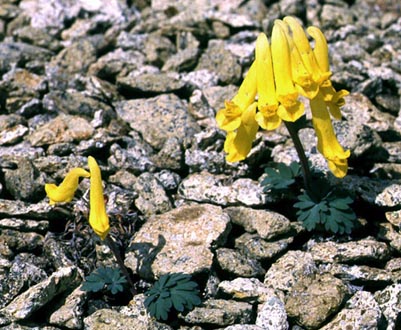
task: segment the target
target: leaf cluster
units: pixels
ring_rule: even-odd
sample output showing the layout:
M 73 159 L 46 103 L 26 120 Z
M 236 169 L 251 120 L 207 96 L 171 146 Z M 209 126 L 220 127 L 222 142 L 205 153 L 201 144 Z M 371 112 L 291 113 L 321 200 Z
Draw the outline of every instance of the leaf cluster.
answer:
M 182 312 L 185 310 L 191 310 L 202 302 L 199 296 L 199 292 L 197 283 L 191 280 L 190 275 L 181 273 L 175 273 L 171 274 L 162 275 L 145 294 L 147 297 L 144 302 L 145 306 L 150 314 L 160 320 L 167 320 L 170 312 L 174 309 L 178 312 Z
M 120 269 L 116 268 L 108 267 L 99 267 L 88 276 L 86 277 L 81 289 L 85 291 L 92 292 L 98 292 L 102 290 L 110 291 L 113 296 L 119 292 L 122 292 L 127 281 L 124 275 L 122 275 Z
M 350 234 L 355 225 L 356 216 L 349 204 L 353 204 L 353 199 L 349 196 L 342 192 L 334 190 L 322 189 L 318 190 L 316 189 L 310 193 L 306 192 L 298 196 L 298 202 L 294 204 L 294 207 L 298 209 L 297 214 L 298 219 L 308 231 L 318 228 L 324 229 L 335 234 Z M 322 181 L 316 186 L 321 187 L 326 187 Z
M 261 183 L 264 192 L 268 192 L 269 190 L 273 190 L 281 192 L 289 187 L 295 183 L 297 177 L 301 176 L 301 166 L 296 162 L 292 162 L 289 166 L 284 163 L 278 163 L 276 168 L 269 167 L 265 169 L 266 176 Z

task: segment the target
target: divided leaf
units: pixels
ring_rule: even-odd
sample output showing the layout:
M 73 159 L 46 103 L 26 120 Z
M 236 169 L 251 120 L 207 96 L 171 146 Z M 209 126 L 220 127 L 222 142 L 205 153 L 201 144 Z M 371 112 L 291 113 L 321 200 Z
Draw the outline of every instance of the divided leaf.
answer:
M 162 275 L 157 282 L 154 283 L 153 287 L 146 292 L 147 297 L 145 300 L 145 306 L 150 314 L 160 320 L 167 320 L 168 316 L 172 309 L 174 309 L 178 312 L 182 312 L 185 310 L 192 310 L 197 305 L 201 304 L 197 283 L 192 281 L 190 275 L 179 273 L 171 274 Z

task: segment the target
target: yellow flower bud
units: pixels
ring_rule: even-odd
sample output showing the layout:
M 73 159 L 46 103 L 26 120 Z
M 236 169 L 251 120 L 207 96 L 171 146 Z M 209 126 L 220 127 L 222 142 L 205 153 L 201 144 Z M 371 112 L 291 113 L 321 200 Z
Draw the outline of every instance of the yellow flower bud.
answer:
M 96 161 L 93 157 L 89 156 L 88 159 L 88 163 L 90 171 L 90 206 L 89 223 L 96 234 L 103 240 L 107 237 L 110 229 L 108 216 L 107 216 L 103 192 L 101 173 L 100 169 Z
M 45 190 L 48 197 L 50 201 L 49 200 L 50 205 L 57 204 L 55 203 L 69 202 L 73 199 L 75 192 L 78 187 L 80 177 L 90 177 L 90 173 L 85 170 L 81 168 L 72 168 L 67 174 L 62 183 L 58 186 L 54 184 L 45 184 Z

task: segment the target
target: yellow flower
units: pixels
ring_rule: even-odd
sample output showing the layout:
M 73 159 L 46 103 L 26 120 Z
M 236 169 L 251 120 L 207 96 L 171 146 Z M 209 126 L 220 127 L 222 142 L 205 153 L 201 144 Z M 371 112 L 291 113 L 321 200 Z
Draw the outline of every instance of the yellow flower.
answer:
M 348 164 L 347 159 L 350 155 L 350 150 L 344 151 L 337 139 L 332 125 L 329 112 L 328 112 L 326 103 L 322 94 L 319 92 L 317 96 L 313 99 L 310 102 L 312 113 L 312 121 L 318 140 L 317 150 L 326 158 L 330 170 L 335 176 L 341 178 L 346 175 L 348 168 Z
M 218 111 L 216 115 L 216 119 L 218 126 L 222 129 L 226 131 L 233 131 L 237 129 L 241 124 L 241 117 L 243 113 L 254 100 L 256 95 L 256 66 L 254 62 L 250 68 L 239 89 L 238 92 L 231 101 L 225 101 L 225 108 Z
M 102 240 L 105 239 L 109 232 L 110 228 L 109 223 L 109 219 L 107 215 L 103 193 L 102 181 L 100 169 L 96 161 L 93 157 L 89 156 L 88 159 L 88 163 L 90 171 L 90 206 L 89 223 L 94 231 Z
M 263 129 L 272 130 L 277 128 L 281 123 L 281 118 L 277 115 L 278 103 L 275 87 L 272 58 L 269 43 L 265 34 L 260 32 L 256 42 L 255 55 L 255 60 L 257 72 L 256 80 L 257 84 L 258 102 L 258 108 L 259 112 L 256 114 L 255 118 L 258 123 Z
M 255 119 L 256 109 L 256 102 L 253 102 L 243 113 L 241 117 L 241 124 L 236 131 L 232 131 L 228 132 L 224 146 L 224 149 L 227 154 L 226 158 L 228 162 L 235 162 L 240 161 L 246 158 L 251 149 L 253 140 L 255 139 L 258 128 L 258 124 Z
M 55 203 L 69 202 L 74 198 L 74 194 L 78 187 L 80 177 L 89 177 L 90 173 L 85 170 L 81 168 L 72 168 L 67 174 L 62 183 L 58 186 L 54 184 L 45 184 L 45 190 L 48 197 L 50 201 L 50 205 L 57 204 Z
M 291 55 L 285 29 L 288 27 L 281 21 L 276 19 L 272 32 L 271 50 L 276 88 L 277 99 L 280 103 L 277 113 L 282 120 L 294 122 L 302 116 L 304 112 L 304 105 L 298 101 L 298 93 L 294 85 L 293 81 L 291 65 Z

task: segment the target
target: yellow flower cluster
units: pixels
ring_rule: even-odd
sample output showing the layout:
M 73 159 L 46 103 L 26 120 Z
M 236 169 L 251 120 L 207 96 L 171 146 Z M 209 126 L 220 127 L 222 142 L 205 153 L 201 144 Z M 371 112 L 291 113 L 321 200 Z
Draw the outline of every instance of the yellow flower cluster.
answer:
M 311 26 L 306 31 L 314 40 L 313 50 L 309 43 L 308 38 L 299 22 L 295 18 L 287 16 L 282 20 L 276 20 L 273 27 L 270 44 L 265 34 L 261 33 L 257 38 L 255 50 L 255 59 L 237 93 L 232 100 L 225 102 L 225 108 L 217 112 L 216 119 L 219 127 L 227 132 L 224 149 L 227 154 L 227 161 L 234 162 L 245 159 L 250 151 L 259 127 L 268 130 L 276 129 L 284 121 L 294 122 L 304 114 L 304 104 L 298 100 L 300 95 L 309 99 L 312 113 L 312 121 L 318 140 L 317 149 L 326 158 L 329 168 L 336 177 L 344 177 L 348 169 L 347 159 L 350 155 L 350 150 L 344 151 L 336 138 L 332 124 L 330 115 L 337 119 L 341 118 L 340 107 L 345 103 L 344 98 L 349 92 L 342 90 L 337 92 L 331 84 L 327 42 L 322 32 L 316 27 Z
M 93 157 L 89 156 L 88 159 L 89 172 L 81 168 L 75 168 L 70 170 L 60 185 L 50 184 L 45 184 L 45 190 L 51 205 L 63 202 L 71 202 L 78 187 L 80 177 L 90 177 L 90 206 L 89 223 L 96 234 L 103 240 L 107 237 L 110 229 L 109 223 L 109 219 L 107 215 L 104 200 L 101 173 L 100 169 L 96 161 Z

